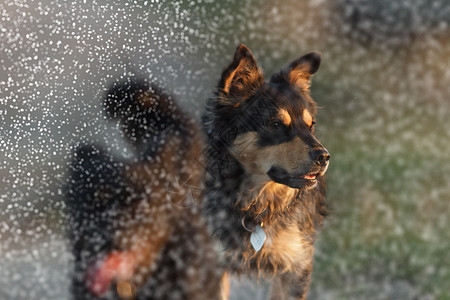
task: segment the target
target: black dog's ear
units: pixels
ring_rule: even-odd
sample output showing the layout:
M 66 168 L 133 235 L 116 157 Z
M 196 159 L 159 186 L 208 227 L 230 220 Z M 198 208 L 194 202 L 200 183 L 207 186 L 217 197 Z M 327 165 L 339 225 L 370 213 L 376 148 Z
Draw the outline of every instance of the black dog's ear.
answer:
M 317 71 L 320 65 L 321 59 L 321 55 L 316 52 L 312 52 L 303 56 L 290 63 L 287 67 L 283 69 L 278 73 L 273 75 L 270 81 L 275 83 L 284 81 L 307 91 L 310 85 L 310 80 L 311 76 Z
M 250 50 L 245 45 L 241 44 L 237 48 L 232 63 L 225 70 L 222 75 L 219 85 L 219 92 L 235 100 L 244 100 L 252 95 L 255 90 L 262 86 L 264 81 L 262 73 L 258 67 L 254 58 Z

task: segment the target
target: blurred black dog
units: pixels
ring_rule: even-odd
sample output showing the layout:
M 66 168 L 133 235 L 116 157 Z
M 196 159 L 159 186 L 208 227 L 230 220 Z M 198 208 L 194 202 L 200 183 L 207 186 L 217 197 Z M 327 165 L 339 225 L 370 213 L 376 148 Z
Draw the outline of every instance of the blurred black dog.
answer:
M 203 182 L 203 171 L 195 159 L 203 146 L 201 133 L 194 121 L 181 111 L 170 96 L 155 86 L 133 77 L 112 86 L 105 100 L 104 105 L 107 116 L 119 121 L 126 138 L 135 147 L 138 159 L 131 162 L 120 161 L 96 145 L 82 145 L 75 151 L 67 186 L 67 205 L 70 219 L 69 234 L 74 259 L 74 270 L 72 278 L 72 294 L 75 299 L 187 299 L 191 300 L 218 299 L 219 284 L 222 273 L 209 235 L 198 207 L 192 204 L 200 202 L 197 189 L 201 189 Z
M 327 169 L 330 156 L 328 152 L 314 136 L 315 116 L 317 112 L 316 104 L 309 95 L 310 77 L 319 69 L 320 55 L 314 52 L 298 58 L 266 82 L 249 49 L 241 44 L 237 49 L 232 62 L 223 73 L 215 96 L 209 99 L 203 121 L 208 138 L 205 214 L 213 235 L 222 244 L 224 264 L 232 272 L 275 278 L 271 299 L 305 299 L 310 284 L 313 261 L 314 243 L 317 230 L 326 214 L 324 173 Z

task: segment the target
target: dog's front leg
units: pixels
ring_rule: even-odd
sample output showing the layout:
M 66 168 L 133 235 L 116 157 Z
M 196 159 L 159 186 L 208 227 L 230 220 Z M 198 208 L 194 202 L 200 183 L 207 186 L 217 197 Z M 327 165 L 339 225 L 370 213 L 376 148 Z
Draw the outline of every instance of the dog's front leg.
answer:
M 281 275 L 276 278 L 272 287 L 270 300 L 305 300 L 308 292 L 311 279 L 312 268 L 308 268 L 302 270 L 298 272 L 286 273 Z
M 228 300 L 230 295 L 230 281 L 228 272 L 225 272 L 222 277 L 220 285 L 220 300 Z

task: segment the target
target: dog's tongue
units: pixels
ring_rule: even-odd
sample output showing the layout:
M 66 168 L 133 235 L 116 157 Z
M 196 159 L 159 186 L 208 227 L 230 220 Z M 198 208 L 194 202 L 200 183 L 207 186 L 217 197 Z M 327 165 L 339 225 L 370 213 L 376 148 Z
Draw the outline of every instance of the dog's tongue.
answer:
M 312 180 L 316 179 L 316 175 L 304 175 L 303 178 L 310 180 Z
M 107 292 L 111 285 L 112 281 L 118 277 L 131 277 L 133 272 L 134 266 L 132 258 L 128 253 L 124 252 L 114 252 L 109 254 L 103 262 L 98 266 L 90 270 L 87 274 L 87 285 L 90 292 L 97 297 L 101 296 Z

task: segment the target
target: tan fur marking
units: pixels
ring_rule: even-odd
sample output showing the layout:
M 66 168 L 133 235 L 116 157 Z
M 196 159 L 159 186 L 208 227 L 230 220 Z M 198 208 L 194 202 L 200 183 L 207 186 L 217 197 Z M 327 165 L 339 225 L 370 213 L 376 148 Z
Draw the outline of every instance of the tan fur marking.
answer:
M 255 214 L 260 214 L 267 209 L 271 211 L 281 211 L 285 210 L 291 199 L 297 196 L 298 191 L 287 186 L 271 181 L 253 189 L 247 187 L 253 183 L 244 181 L 242 185 L 242 189 L 237 200 L 241 206 L 243 211 L 247 211 L 252 208 Z M 272 220 L 267 220 L 268 225 Z
M 290 271 L 296 271 L 294 268 L 298 266 L 306 266 L 311 259 L 314 250 L 312 244 L 302 239 L 302 234 L 296 224 L 293 224 L 285 229 L 272 231 L 270 227 L 263 228 L 267 235 L 267 240 L 264 246 L 261 250 L 262 251 L 261 255 L 264 256 L 266 255 L 271 257 L 277 265 L 281 265 L 285 266 L 285 270 L 278 270 L 283 272 Z
M 308 110 L 306 109 L 304 109 L 303 114 L 303 119 L 307 126 L 311 126 L 312 124 L 312 117 Z
M 141 93 L 138 96 L 138 100 L 143 106 L 148 108 L 153 107 L 158 103 L 156 98 L 155 94 L 152 93 L 148 91 Z
M 242 62 L 242 59 L 239 64 L 228 77 L 225 81 L 225 83 L 223 89 L 224 92 L 228 93 L 231 86 L 232 81 L 237 71 L 241 66 Z
M 261 175 L 267 177 L 266 173 L 274 165 L 281 167 L 288 171 L 293 173 L 301 171 L 306 163 L 307 165 L 310 160 L 308 153 L 307 147 L 303 141 L 298 137 L 294 138 L 292 141 L 273 146 L 261 147 L 257 145 L 258 135 L 255 131 L 239 135 L 235 140 L 232 149 L 230 149 L 231 154 L 242 163 L 247 172 L 256 178 L 256 176 Z
M 223 87 L 224 92 L 228 93 L 229 91 L 229 89 L 231 85 L 232 80 L 236 72 L 236 69 L 235 69 L 226 80 L 225 82 L 224 89 Z
M 268 224 L 264 221 L 263 230 L 265 231 L 267 239 L 263 246 L 259 252 L 255 252 L 249 244 L 242 253 L 242 257 L 238 258 L 235 253 L 228 253 L 230 260 L 239 260 L 244 269 L 250 267 L 250 263 L 256 263 L 259 275 L 264 274 L 263 266 L 269 264 L 273 269 L 273 274 L 282 273 L 294 273 L 301 274 L 304 267 L 309 265 L 313 257 L 314 251 L 314 247 L 312 243 L 303 238 L 304 235 L 295 222 L 285 227 L 280 228 L 280 224 Z M 250 243 L 247 240 L 243 243 Z
M 294 69 L 296 70 L 292 70 L 289 74 L 289 80 L 291 84 L 298 87 L 304 91 L 307 92 L 309 91 L 310 83 L 310 78 L 311 76 L 306 70 L 302 69 Z
M 290 114 L 284 109 L 280 109 L 279 114 L 279 116 L 282 121 L 286 126 L 290 126 L 292 121 Z
M 230 280 L 228 272 L 225 272 L 222 277 L 220 287 L 220 299 L 223 300 L 228 300 L 230 295 Z
M 150 91 L 145 91 L 145 92 L 138 94 L 137 99 L 144 107 L 148 108 L 157 109 L 160 111 L 171 111 L 175 112 L 174 108 L 172 106 L 173 102 L 169 99 L 161 99 L 160 95 L 154 93 Z

